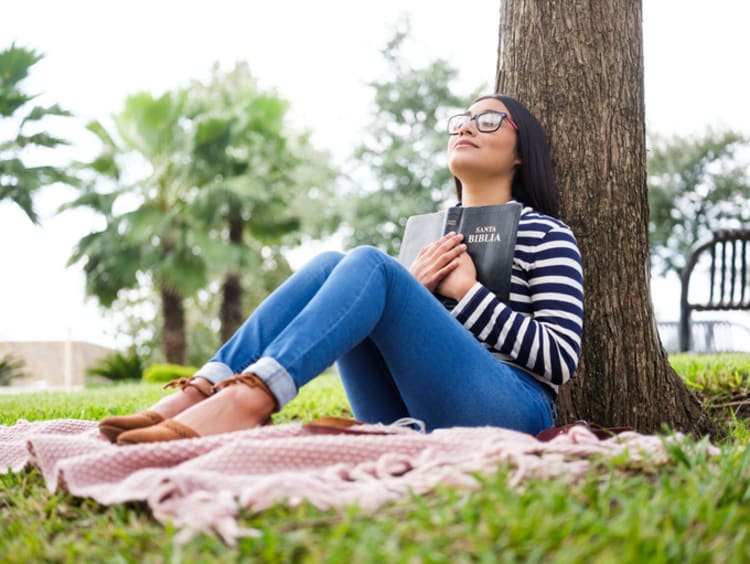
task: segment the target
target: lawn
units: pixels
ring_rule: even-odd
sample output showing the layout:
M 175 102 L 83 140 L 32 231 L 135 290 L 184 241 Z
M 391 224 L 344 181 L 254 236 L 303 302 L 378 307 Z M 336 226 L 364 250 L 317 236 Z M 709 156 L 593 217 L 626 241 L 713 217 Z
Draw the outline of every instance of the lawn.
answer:
M 243 538 L 236 547 L 229 547 L 212 535 L 200 535 L 182 546 L 175 542 L 175 530 L 157 523 L 142 504 L 107 507 L 63 493 L 49 493 L 36 470 L 0 476 L 0 562 L 71 561 L 142 562 L 234 562 L 238 560 L 272 562 L 494 562 L 498 561 L 675 562 L 744 562 L 750 542 L 750 453 L 741 448 L 748 436 L 745 422 L 734 417 L 731 436 L 721 444 L 721 456 L 707 456 L 702 442 L 691 441 L 669 449 L 671 461 L 666 467 L 620 459 L 601 461 L 582 482 L 569 486 L 565 480 L 531 480 L 519 491 L 507 487 L 508 468 L 499 468 L 495 474 L 481 477 L 483 488 L 474 492 L 445 488 L 424 498 L 415 496 L 387 506 L 373 514 L 354 507 L 338 511 L 319 511 L 308 505 L 292 508 L 277 506 L 259 515 L 242 512 L 240 525 L 263 531 L 259 537 Z M 29 420 L 66 417 L 97 419 L 108 413 L 129 413 L 149 405 L 164 392 L 156 385 L 128 384 L 64 394 L 42 393 L 0 397 L 0 423 L 11 424 L 21 417 Z M 335 414 L 349 415 L 343 389 L 334 374 L 314 381 L 282 414 L 285 421 Z M 691 384 L 707 394 L 728 394 L 726 383 L 712 389 L 709 376 L 695 376 Z M 748 356 L 739 359 L 740 371 L 734 386 L 746 383 Z M 726 359 L 711 369 L 724 379 L 734 362 Z M 725 395 L 721 403 L 736 402 Z

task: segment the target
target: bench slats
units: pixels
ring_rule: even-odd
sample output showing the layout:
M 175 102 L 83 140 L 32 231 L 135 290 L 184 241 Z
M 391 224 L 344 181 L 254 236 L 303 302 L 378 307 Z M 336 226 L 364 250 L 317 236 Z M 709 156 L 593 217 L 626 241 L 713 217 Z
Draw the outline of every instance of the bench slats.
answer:
M 750 228 L 716 230 L 710 237 L 697 243 L 693 249 L 681 277 L 682 288 L 679 338 L 680 336 L 680 351 L 690 350 L 690 312 L 695 311 L 715 311 L 750 310 L 750 293 L 748 275 L 748 241 L 750 241 Z M 690 285 L 695 269 L 701 258 L 707 255 L 711 258 L 708 270 L 708 295 L 704 300 L 698 299 L 690 300 Z

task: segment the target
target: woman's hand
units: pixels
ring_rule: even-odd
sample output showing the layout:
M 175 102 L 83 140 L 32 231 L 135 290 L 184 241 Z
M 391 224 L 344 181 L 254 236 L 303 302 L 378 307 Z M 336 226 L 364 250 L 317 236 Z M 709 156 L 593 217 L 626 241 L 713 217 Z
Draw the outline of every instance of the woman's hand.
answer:
M 462 243 L 463 235 L 453 233 L 449 233 L 437 241 L 421 249 L 410 268 L 410 272 L 431 292 L 437 291 L 442 295 L 456 299 L 460 299 L 473 284 L 476 278 L 476 271 L 472 262 L 466 251 L 466 245 Z M 472 282 L 466 287 L 469 281 Z
M 464 245 L 464 252 L 458 255 L 454 261 L 457 265 L 438 285 L 436 289 L 437 293 L 443 296 L 460 301 L 476 282 L 476 268 Z
M 410 266 L 409 270 L 416 279 L 431 292 L 435 291 L 440 282 L 452 271 L 458 267 L 457 257 L 465 251 L 466 246 L 461 243 L 463 236 L 459 234 L 449 233 L 432 243 L 422 248 Z

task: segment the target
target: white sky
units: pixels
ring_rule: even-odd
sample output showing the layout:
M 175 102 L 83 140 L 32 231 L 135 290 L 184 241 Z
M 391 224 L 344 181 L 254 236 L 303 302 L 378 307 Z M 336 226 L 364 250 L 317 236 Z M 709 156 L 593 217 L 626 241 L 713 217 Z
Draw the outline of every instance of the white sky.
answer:
M 80 117 L 80 125 L 93 118 L 103 118 L 120 110 L 125 97 L 143 89 L 159 94 L 195 78 L 205 78 L 216 60 L 226 68 L 244 59 L 265 88 L 274 88 L 291 103 L 295 117 L 315 132 L 314 140 L 342 162 L 359 140 L 372 108 L 369 81 L 382 78 L 383 65 L 380 52 L 400 14 L 411 13 L 415 63 L 445 58 L 460 71 L 464 91 L 494 83 L 499 15 L 499 0 L 379 0 L 372 2 L 337 0 L 214 1 L 28 0 L 5 3 L 0 20 L 0 49 L 11 43 L 40 50 L 46 57 L 34 67 L 25 91 L 44 92 L 43 103 L 59 103 Z M 750 135 L 750 84 L 746 59 L 750 52 L 750 2 L 739 0 L 644 0 L 644 36 L 647 127 L 652 131 L 668 134 L 702 134 L 708 126 L 732 127 Z M 53 218 L 55 206 L 72 196 L 66 189 L 44 190 L 36 204 L 44 219 L 41 227 L 31 225 L 20 211 L 6 202 L 0 206 L 0 340 L 59 340 L 70 338 L 108 345 L 115 343 L 112 323 L 92 300 L 84 300 L 84 281 L 79 267 L 64 266 L 76 241 L 91 229 L 90 216 L 78 211 Z M 673 284 L 654 280 L 654 290 L 667 298 L 656 300 L 657 317 L 676 320 L 678 306 Z M 70 134 L 82 156 L 96 148 L 79 133 Z

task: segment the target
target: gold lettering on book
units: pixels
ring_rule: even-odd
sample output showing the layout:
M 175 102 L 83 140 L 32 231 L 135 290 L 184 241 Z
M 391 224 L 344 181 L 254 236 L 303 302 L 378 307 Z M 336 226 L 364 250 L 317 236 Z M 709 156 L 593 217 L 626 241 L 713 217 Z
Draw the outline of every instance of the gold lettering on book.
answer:
M 474 230 L 474 232 L 467 235 L 466 240 L 466 244 L 479 243 L 494 243 L 501 242 L 501 237 L 496 231 L 496 226 L 492 225 L 485 226 L 477 226 Z
M 496 232 L 496 228 L 493 224 L 488 226 L 477 226 L 474 231 L 476 233 L 485 233 Z

